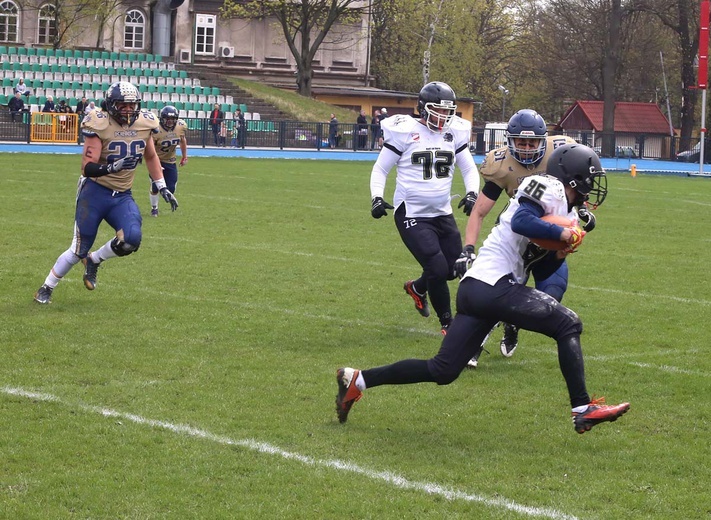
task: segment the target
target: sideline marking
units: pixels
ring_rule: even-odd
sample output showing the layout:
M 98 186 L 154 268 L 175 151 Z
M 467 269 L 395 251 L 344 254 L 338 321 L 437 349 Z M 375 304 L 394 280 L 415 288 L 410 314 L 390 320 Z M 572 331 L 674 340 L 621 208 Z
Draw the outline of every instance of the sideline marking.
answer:
M 412 481 L 392 472 L 372 470 L 347 461 L 332 459 L 318 459 L 292 452 L 286 451 L 274 445 L 252 439 L 233 439 L 190 426 L 145 418 L 137 415 L 80 403 L 71 404 L 51 394 L 33 392 L 18 388 L 4 386 L 1 391 L 6 394 L 40 401 L 57 403 L 65 406 L 76 407 L 86 412 L 97 413 L 105 417 L 118 418 L 130 421 L 137 424 L 206 440 L 223 445 L 240 447 L 266 454 L 278 456 L 288 460 L 293 460 L 309 466 L 323 467 L 350 472 L 375 480 L 379 480 L 405 490 L 421 491 L 430 495 L 438 495 L 450 501 L 461 500 L 467 502 L 480 503 L 487 506 L 502 508 L 534 517 L 544 517 L 556 520 L 577 520 L 577 518 L 552 509 L 524 506 L 503 498 L 491 498 L 441 486 L 435 483 Z

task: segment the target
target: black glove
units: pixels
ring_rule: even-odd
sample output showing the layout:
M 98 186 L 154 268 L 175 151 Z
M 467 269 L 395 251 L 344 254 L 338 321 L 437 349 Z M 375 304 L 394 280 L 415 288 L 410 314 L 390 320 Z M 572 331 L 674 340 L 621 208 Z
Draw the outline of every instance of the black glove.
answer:
M 466 215 L 470 215 L 472 211 L 478 196 L 476 192 L 470 191 L 466 195 L 459 203 L 457 207 L 460 208 L 464 207 L 463 211 Z
M 130 170 L 135 169 L 137 165 L 141 162 L 142 158 L 142 154 L 137 154 L 133 155 L 130 155 L 118 160 L 114 161 L 106 166 L 109 173 L 116 173 L 123 170 Z
M 172 193 L 168 188 L 164 187 L 160 189 L 160 193 L 164 200 L 171 205 L 171 210 L 174 211 L 178 208 L 178 201 Z
M 388 203 L 381 197 L 376 197 L 372 199 L 372 203 L 371 214 L 374 218 L 378 219 L 383 216 L 387 216 L 386 209 L 395 209 L 392 205 Z
M 594 214 L 588 210 L 586 206 L 582 206 L 578 208 L 578 216 L 580 221 L 582 225 L 582 229 L 587 232 L 591 231 L 595 228 L 596 222 L 596 218 Z
M 470 245 L 466 245 L 463 250 L 459 257 L 454 264 L 454 275 L 460 278 L 464 276 L 464 275 L 471 266 L 475 259 L 476 258 L 474 246 Z

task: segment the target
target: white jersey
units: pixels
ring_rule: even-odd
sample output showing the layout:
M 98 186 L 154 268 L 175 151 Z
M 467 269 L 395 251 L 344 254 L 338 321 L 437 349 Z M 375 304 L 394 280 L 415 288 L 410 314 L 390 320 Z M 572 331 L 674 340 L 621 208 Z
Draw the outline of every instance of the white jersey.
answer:
M 405 115 L 397 115 L 386 119 L 381 122 L 384 138 L 384 146 L 374 166 L 371 176 L 371 197 L 382 197 L 387 176 L 393 166 L 397 166 L 396 186 L 393 202 L 395 208 L 406 202 L 406 217 L 434 217 L 452 214 L 451 199 L 451 190 L 455 163 L 462 172 L 467 192 L 479 192 L 479 174 L 468 147 L 472 127 L 468 121 L 455 116 L 449 129 L 443 133 L 432 131 L 418 119 Z
M 512 217 L 520 206 L 520 199 L 529 199 L 543 207 L 545 215 L 553 215 L 562 216 L 577 221 L 577 214 L 574 209 L 569 211 L 564 185 L 557 179 L 551 176 L 535 175 L 524 178 L 518 189 L 480 249 L 474 262 L 464 277 L 471 277 L 482 281 L 492 286 L 505 275 L 512 273 L 514 277 L 519 283 L 523 283 L 524 277 L 524 269 L 523 254 L 530 242 L 528 238 L 512 231 L 511 226 Z

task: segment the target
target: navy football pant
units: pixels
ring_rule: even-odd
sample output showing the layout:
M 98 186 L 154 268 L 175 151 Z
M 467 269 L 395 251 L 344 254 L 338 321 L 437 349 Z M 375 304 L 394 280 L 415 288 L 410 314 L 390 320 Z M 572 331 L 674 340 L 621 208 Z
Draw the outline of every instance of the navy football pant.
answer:
M 178 171 L 177 164 L 173 163 L 160 162 L 163 169 L 163 175 L 166 186 L 170 192 L 174 194 L 176 193 L 178 178 Z M 155 184 L 149 175 L 149 179 L 151 183 L 151 192 L 154 196 L 160 192 L 156 189 Z
M 493 286 L 472 278 L 462 279 L 457 295 L 457 313 L 436 355 L 428 360 L 403 360 L 390 365 L 364 370 L 362 374 L 368 388 L 386 384 L 406 384 L 422 382 L 434 382 L 443 385 L 453 382 L 465 368 L 470 359 L 481 351 L 483 340 L 497 322 L 502 321 L 551 337 L 557 341 L 559 364 L 567 385 L 572 407 L 588 404 L 590 400 L 585 384 L 584 367 L 580 339 L 582 323 L 576 314 L 545 293 L 515 282 L 511 277 L 505 276 Z
M 421 277 L 427 286 L 423 288 L 417 280 L 415 286 L 419 292 L 427 291 L 432 306 L 443 324 L 451 319 L 451 298 L 447 281 L 454 278 L 453 269 L 454 263 L 462 251 L 461 236 L 453 215 L 447 215 L 430 218 L 407 218 L 405 203 L 402 203 L 395 212 L 394 217 L 395 223 L 404 244 L 422 267 L 423 271 Z
M 80 258 L 85 258 L 89 252 L 96 238 L 100 222 L 105 221 L 116 231 L 123 230 L 124 242 L 137 247 L 141 244 L 142 237 L 142 218 L 138 207 L 133 198 L 130 190 L 123 192 L 116 192 L 100 185 L 91 179 L 83 178 L 80 181 L 75 214 L 75 237 L 74 252 Z

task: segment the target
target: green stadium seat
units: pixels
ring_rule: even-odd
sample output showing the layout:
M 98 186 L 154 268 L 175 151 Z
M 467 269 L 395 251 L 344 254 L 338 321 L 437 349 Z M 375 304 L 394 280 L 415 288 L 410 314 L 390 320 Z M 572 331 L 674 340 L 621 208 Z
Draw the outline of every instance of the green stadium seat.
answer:
M 128 55 L 128 60 L 131 61 L 137 61 L 137 54 L 134 52 L 129 52 Z
M 118 60 L 124 61 L 128 60 L 128 54 L 125 52 L 121 52 L 120 51 Z
M 8 51 L 7 46 L 3 45 L 0 45 L 0 55 L 3 54 L 8 54 Z
M 12 63 L 12 70 L 18 72 L 22 71 L 22 64 L 18 62 L 14 62 L 16 63 Z
M 147 84 L 147 92 L 152 93 L 156 93 L 157 91 L 157 85 L 153 84 L 149 84 L 148 86 Z
M 217 96 L 220 95 L 220 89 L 217 87 L 212 87 L 211 92 L 211 93 L 213 96 Z
M 107 51 L 101 51 L 100 54 L 100 59 L 105 60 L 110 60 L 110 53 Z
M 2 87 L 11 87 L 15 86 L 12 84 L 14 83 L 12 78 L 3 78 L 2 83 Z
M 169 94 L 174 94 L 175 92 L 175 86 L 173 85 L 166 85 L 166 92 Z
M 29 47 L 31 48 L 27 48 L 27 55 L 30 56 L 36 56 L 37 54 L 37 49 L 33 48 L 35 47 Z
M 7 53 L 9 55 L 17 55 L 18 53 L 17 47 L 11 46 L 9 48 L 8 46 Z
M 183 79 L 187 79 L 188 78 L 188 74 L 187 71 L 183 70 L 181 70 L 180 69 L 178 78 L 179 77 Z
M 0 95 L 0 105 L 7 105 L 9 100 L 7 95 L 1 94 Z
M 8 61 L 3 61 L 2 65 L 1 66 L 1 70 L 12 70 L 12 64 Z
M 97 60 L 97 59 L 101 59 L 101 52 L 97 50 L 93 50 L 95 51 L 91 51 L 91 58 Z
M 41 72 L 41 65 L 38 63 L 33 63 L 35 64 L 31 64 L 31 71 L 36 72 Z
M 53 51 L 53 55 L 59 58 L 64 58 L 65 56 L 65 51 L 62 49 L 58 49 Z M 50 56 L 50 54 L 47 55 Z
M 242 113 L 244 113 L 248 112 L 248 108 L 246 104 L 242 103 L 240 104 L 239 105 L 239 109 L 240 109 Z
M 50 48 L 46 49 L 45 50 L 45 54 L 48 58 L 49 57 L 57 56 L 54 49 Z
M 91 51 L 87 50 L 86 50 L 82 52 L 81 57 L 86 60 L 86 59 L 90 59 L 92 58 L 92 54 Z
M 111 52 L 109 58 L 110 59 L 114 61 L 119 60 L 119 53 L 117 52 Z
M 25 47 L 18 47 L 17 50 L 17 54 L 21 56 L 27 56 L 28 54 L 28 49 Z
M 47 54 L 46 55 L 47 50 L 43 48 L 39 48 L 37 49 L 36 50 L 36 55 L 39 56 L 46 56 Z
M 140 84 L 139 83 L 138 88 L 139 92 L 143 94 L 144 93 L 148 92 L 148 85 Z
M 184 86 L 185 92 L 185 94 L 189 95 L 189 96 L 194 94 L 194 88 L 191 86 Z

